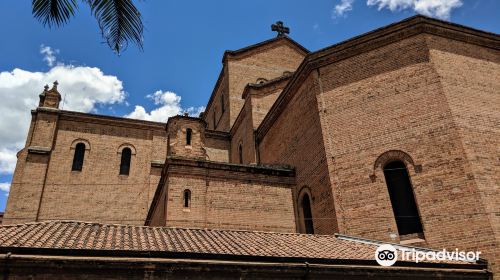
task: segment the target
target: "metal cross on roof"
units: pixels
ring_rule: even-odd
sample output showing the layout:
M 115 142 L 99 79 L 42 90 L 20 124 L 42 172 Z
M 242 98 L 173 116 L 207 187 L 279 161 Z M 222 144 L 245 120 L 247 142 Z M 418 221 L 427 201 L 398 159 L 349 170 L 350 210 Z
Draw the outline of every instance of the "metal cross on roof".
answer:
M 271 27 L 272 31 L 276 31 L 277 33 L 277 37 L 282 37 L 286 35 L 284 34 L 288 34 L 290 33 L 290 29 L 287 27 L 285 27 L 282 21 L 277 21 L 276 23 L 271 25 Z

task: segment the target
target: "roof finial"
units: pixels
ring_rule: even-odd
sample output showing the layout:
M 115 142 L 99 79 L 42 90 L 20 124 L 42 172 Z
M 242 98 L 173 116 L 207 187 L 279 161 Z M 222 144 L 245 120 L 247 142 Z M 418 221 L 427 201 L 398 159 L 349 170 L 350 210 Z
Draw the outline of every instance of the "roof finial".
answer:
M 53 88 L 51 89 L 57 89 L 58 84 L 59 84 L 57 80 L 53 82 Z
M 49 87 L 47 83 L 44 87 L 44 91 L 48 91 L 49 89 Z
M 276 31 L 277 33 L 277 37 L 283 37 L 290 33 L 290 31 L 289 27 L 285 27 L 282 21 L 277 21 L 276 23 L 271 25 L 271 27 L 272 31 Z

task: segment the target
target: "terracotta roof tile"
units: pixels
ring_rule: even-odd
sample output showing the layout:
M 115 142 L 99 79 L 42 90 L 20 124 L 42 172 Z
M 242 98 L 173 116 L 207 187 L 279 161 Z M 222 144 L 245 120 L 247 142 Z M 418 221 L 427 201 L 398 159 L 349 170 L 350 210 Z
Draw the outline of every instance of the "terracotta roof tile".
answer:
M 324 259 L 359 260 L 374 260 L 374 253 L 378 245 L 341 238 L 333 235 L 313 235 L 290 233 L 257 232 L 233 230 L 194 229 L 160 227 L 153 227 L 122 225 L 108 225 L 93 223 L 66 221 L 43 222 L 0 226 L 0 247 L 17 248 L 93 250 L 115 250 L 135 252 L 154 252 L 191 253 L 217 255 L 249 256 Z

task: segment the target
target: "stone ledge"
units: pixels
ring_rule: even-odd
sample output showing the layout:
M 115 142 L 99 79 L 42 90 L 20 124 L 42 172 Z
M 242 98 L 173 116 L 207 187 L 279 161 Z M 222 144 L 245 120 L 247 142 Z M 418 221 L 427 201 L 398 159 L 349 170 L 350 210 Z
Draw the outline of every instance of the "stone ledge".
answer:
M 158 168 L 163 168 L 164 164 L 164 161 L 162 160 L 151 160 L 151 167 Z
M 47 147 L 37 146 L 31 146 L 29 147 L 28 148 L 28 153 L 39 154 L 49 154 L 51 152 L 51 148 Z

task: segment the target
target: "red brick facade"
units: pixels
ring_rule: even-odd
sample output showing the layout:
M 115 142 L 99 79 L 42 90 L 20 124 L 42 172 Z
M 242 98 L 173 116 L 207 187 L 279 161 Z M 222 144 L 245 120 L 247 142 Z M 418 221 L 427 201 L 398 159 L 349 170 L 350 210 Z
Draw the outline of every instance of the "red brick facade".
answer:
M 385 241 L 429 247 L 481 251 L 495 273 L 499 273 L 500 195 L 500 163 L 498 159 L 500 113 L 500 39 L 497 35 L 418 16 L 374 31 L 333 46 L 311 53 L 287 37 L 281 37 L 239 50 L 225 52 L 222 70 L 205 112 L 200 118 L 176 116 L 164 124 L 68 112 L 57 109 L 57 88 L 44 91 L 39 108 L 35 109 L 26 146 L 20 153 L 4 220 L 5 224 L 56 219 L 68 219 L 118 223 L 187 227 L 255 230 L 285 232 L 340 233 Z M 383 168 L 392 161 L 401 161 L 406 166 L 422 229 L 418 234 L 400 236 Z M 127 176 L 118 175 L 121 151 L 125 146 L 132 149 L 131 173 Z M 70 171 L 76 143 L 85 143 L 85 159 L 82 171 Z M 309 198 L 310 214 L 305 210 L 304 198 Z

